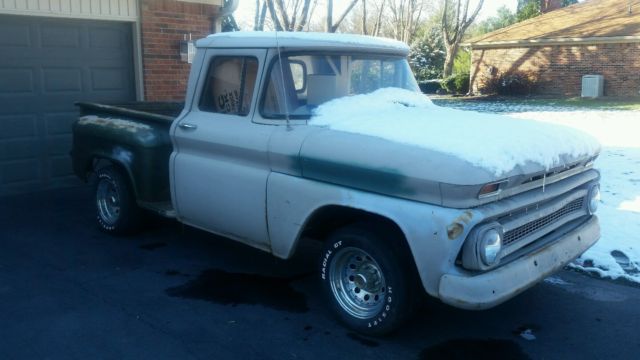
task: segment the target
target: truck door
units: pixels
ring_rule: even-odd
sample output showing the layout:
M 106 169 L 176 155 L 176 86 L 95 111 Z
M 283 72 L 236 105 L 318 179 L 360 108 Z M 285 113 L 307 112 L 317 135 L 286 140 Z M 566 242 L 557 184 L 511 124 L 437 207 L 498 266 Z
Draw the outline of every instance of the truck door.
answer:
M 226 49 L 223 56 L 219 50 L 212 49 L 206 51 L 194 94 L 190 112 L 173 125 L 172 130 L 174 145 L 174 151 L 171 157 L 172 192 L 174 204 L 181 221 L 193 226 L 238 240 L 269 251 L 269 243 L 266 219 L 266 185 L 270 170 L 268 160 L 268 141 L 275 127 L 253 123 L 252 118 L 256 107 L 259 84 L 266 53 L 265 49 Z

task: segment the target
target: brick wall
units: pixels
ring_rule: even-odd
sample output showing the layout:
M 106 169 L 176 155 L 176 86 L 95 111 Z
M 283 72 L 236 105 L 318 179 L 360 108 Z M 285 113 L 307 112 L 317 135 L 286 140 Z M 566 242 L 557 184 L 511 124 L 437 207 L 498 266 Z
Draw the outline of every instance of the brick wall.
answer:
M 516 70 L 534 72 L 538 78 L 535 92 L 541 94 L 548 94 L 570 96 L 579 96 L 581 92 L 581 79 L 583 75 L 592 74 L 604 75 L 605 81 L 604 94 L 608 96 L 640 96 L 640 43 L 627 43 L 625 44 L 608 44 L 569 46 L 564 45 L 491 49 L 474 49 L 472 53 L 471 78 L 471 90 L 477 94 L 486 92 L 486 86 L 490 78 L 505 72 Z
M 181 61 L 179 54 L 179 42 L 183 39 L 185 34 L 191 33 L 194 40 L 204 37 L 212 32 L 213 17 L 217 14 L 218 8 L 217 6 L 171 0 L 141 0 L 142 54 L 143 60 L 145 100 L 150 101 L 180 101 L 184 100 L 187 82 L 190 69 L 190 64 Z

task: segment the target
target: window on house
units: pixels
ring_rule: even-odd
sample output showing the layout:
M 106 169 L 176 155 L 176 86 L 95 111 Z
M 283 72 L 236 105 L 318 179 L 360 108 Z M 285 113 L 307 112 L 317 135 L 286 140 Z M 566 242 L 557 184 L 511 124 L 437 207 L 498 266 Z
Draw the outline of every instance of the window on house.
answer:
M 212 61 L 209 67 L 205 83 L 200 102 L 200 110 L 226 114 L 246 116 L 249 112 L 252 100 L 257 75 L 258 65 L 257 59 L 252 57 L 216 57 Z

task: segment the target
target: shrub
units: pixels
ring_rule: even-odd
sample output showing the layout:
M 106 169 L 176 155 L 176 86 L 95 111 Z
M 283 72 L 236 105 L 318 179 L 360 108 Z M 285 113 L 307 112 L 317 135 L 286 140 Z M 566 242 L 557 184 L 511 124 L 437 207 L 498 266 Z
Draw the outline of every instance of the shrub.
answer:
M 445 58 L 444 44 L 439 26 L 434 28 L 427 30 L 425 34 L 413 43 L 408 58 L 408 60 L 417 80 L 420 81 L 432 79 L 436 79 L 442 76 L 442 72 Z
M 420 82 L 419 85 L 421 92 L 427 94 L 433 94 L 435 93 L 442 88 L 441 84 L 441 80 L 437 79 L 435 80 L 429 80 Z
M 441 84 L 444 89 L 449 93 L 458 94 L 464 94 L 468 93 L 469 89 L 469 78 L 470 74 L 467 72 L 462 72 L 450 76 L 442 80 Z
M 537 79 L 535 74 L 531 72 L 521 71 L 512 71 L 503 73 L 491 79 L 487 85 L 485 91 L 492 93 L 497 93 L 501 95 L 517 96 L 518 95 L 528 95 L 533 92 Z

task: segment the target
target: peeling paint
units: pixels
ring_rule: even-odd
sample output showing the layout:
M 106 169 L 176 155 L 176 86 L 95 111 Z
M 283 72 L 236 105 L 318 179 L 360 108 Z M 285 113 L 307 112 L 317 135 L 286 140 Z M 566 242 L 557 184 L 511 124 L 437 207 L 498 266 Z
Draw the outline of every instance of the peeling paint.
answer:
M 462 234 L 464 230 L 464 226 L 458 222 L 454 222 L 456 223 L 450 224 L 447 228 L 447 234 L 449 239 L 452 240 L 456 238 L 461 234 Z
M 151 130 L 151 126 L 143 123 L 120 119 L 114 118 L 104 118 L 93 115 L 82 116 L 78 121 L 78 124 L 83 125 L 87 125 L 89 124 L 108 127 L 125 130 L 136 133 L 135 132 L 147 130 Z
M 118 146 L 117 146 L 113 148 L 112 153 L 112 158 L 119 161 L 124 164 L 131 164 L 133 159 L 133 153 L 130 151 L 122 147 Z
M 459 236 L 464 232 L 464 226 L 469 224 L 473 218 L 473 214 L 470 210 L 466 210 L 451 223 L 447 228 L 447 233 L 449 240 L 453 240 Z

